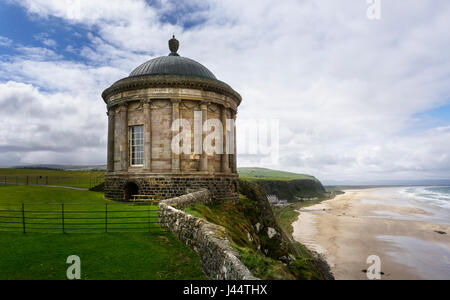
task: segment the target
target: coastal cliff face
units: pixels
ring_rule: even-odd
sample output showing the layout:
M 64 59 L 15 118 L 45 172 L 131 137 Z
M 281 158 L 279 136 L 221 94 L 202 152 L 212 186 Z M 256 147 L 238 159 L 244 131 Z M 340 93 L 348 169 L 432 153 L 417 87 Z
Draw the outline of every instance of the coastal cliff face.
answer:
M 312 179 L 301 179 L 299 180 L 292 180 L 288 181 L 280 180 L 255 180 L 254 183 L 258 184 L 262 191 L 266 195 L 270 194 L 275 195 L 280 199 L 287 200 L 291 202 L 300 200 L 300 198 L 307 198 L 320 197 L 324 196 L 326 192 L 323 186 L 320 181 Z
M 242 213 L 252 226 L 252 227 L 249 231 L 249 236 L 251 236 L 251 244 L 270 257 L 287 263 L 289 260 L 289 242 L 285 238 L 282 230 L 278 225 L 272 210 L 263 191 L 255 184 L 240 179 L 239 184 L 239 190 L 240 194 L 246 197 L 247 202 L 240 202 L 243 204 L 241 209 Z
M 234 203 L 227 201 L 210 205 L 196 205 L 185 209 L 189 214 L 203 218 L 210 222 L 224 227 L 228 237 L 234 248 L 238 251 L 242 261 L 256 277 L 267 280 L 280 279 L 326 279 L 324 275 L 318 267 L 317 262 L 312 256 L 299 256 L 292 242 L 279 226 L 267 199 L 266 195 L 257 183 L 239 180 L 239 190 L 241 197 L 239 203 Z

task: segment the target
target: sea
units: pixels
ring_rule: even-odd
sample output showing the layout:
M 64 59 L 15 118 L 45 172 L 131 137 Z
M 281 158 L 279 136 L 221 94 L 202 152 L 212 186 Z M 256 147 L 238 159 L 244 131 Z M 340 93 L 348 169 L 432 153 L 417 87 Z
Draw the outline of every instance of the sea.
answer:
M 423 279 L 450 279 L 450 244 L 447 237 L 440 243 L 425 240 L 409 236 L 399 236 L 383 235 L 376 237 L 381 240 L 388 241 L 399 249 L 404 250 L 397 252 L 392 250 L 388 253 L 398 262 L 416 269 Z M 383 196 L 391 200 L 391 205 L 404 205 L 419 208 L 429 214 L 419 214 L 414 216 L 404 217 L 406 216 L 385 215 L 384 218 L 388 218 L 417 221 L 422 222 L 428 222 L 450 226 L 450 186 L 422 186 L 420 187 L 408 187 L 380 190 L 380 193 L 387 193 Z M 444 236 L 448 236 L 450 232 L 446 231 Z
M 389 200 L 389 204 L 397 206 L 406 206 L 418 208 L 428 213 L 427 215 L 422 214 L 408 217 L 391 215 L 392 219 L 407 220 L 424 221 L 447 225 L 450 225 L 450 186 L 411 186 L 409 187 L 387 188 L 376 191 L 375 193 L 384 198 Z M 385 204 L 387 202 L 379 203 L 375 200 L 367 200 L 362 201 L 371 204 Z
M 409 187 L 405 188 L 401 191 L 411 199 L 418 202 L 446 209 L 450 209 L 450 186 L 434 186 L 432 187 Z

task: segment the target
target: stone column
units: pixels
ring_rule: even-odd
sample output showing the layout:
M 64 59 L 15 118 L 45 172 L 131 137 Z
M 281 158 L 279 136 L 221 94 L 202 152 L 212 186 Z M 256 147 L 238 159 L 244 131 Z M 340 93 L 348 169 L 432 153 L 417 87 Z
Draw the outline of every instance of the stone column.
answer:
M 199 171 L 207 172 L 208 170 L 208 156 L 204 149 L 204 142 L 207 135 L 203 129 L 203 127 L 208 118 L 207 119 L 208 108 L 209 102 L 205 101 L 201 102 L 200 106 L 202 113 L 202 153 L 200 157 L 200 164 Z
M 227 108 L 223 106 L 221 108 L 221 121 L 223 128 L 223 134 L 222 139 L 223 137 L 223 153 L 221 156 L 221 171 L 224 173 L 229 173 L 230 169 L 229 168 L 229 156 L 227 146 Z
M 151 109 L 151 100 L 146 100 L 143 105 L 144 113 L 144 171 L 151 171 L 152 167 L 152 146 L 151 148 L 152 142 L 152 132 Z
M 121 171 L 126 171 L 128 170 L 129 162 L 129 158 L 128 151 L 129 153 L 128 144 L 128 105 L 129 104 L 125 103 L 120 105 L 120 113 L 119 111 L 120 117 L 119 115 L 120 121 L 119 119 L 120 125 L 119 140 L 120 161 Z
M 180 104 L 181 100 L 176 98 L 175 99 L 171 99 L 172 105 L 172 125 L 175 120 L 181 119 L 180 118 Z M 172 150 L 172 172 L 180 172 L 180 154 L 174 153 Z M 177 135 L 180 131 L 180 127 L 179 126 L 176 130 L 172 130 L 172 138 Z
M 108 118 L 108 132 L 107 159 L 107 172 L 114 172 L 114 153 L 115 125 L 115 107 L 110 107 L 107 112 Z
M 233 173 L 237 173 L 237 147 L 236 130 L 236 126 L 234 126 L 234 131 L 233 129 L 231 133 L 234 137 L 234 151 L 232 163 L 232 171 Z M 232 114 L 232 118 L 234 121 L 234 125 L 236 125 L 236 118 L 237 112 L 233 111 Z

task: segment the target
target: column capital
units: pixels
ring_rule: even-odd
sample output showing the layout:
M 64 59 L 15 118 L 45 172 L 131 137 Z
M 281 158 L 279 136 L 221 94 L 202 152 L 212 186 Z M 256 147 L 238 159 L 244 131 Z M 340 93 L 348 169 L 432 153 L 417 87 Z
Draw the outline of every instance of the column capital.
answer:
M 181 98 L 171 98 L 170 100 L 172 104 L 177 104 L 181 103 Z
M 221 106 L 221 110 L 220 108 L 221 113 L 226 114 L 226 113 L 229 108 L 230 107 L 228 107 L 224 105 L 225 106 Z
M 150 108 L 150 104 L 151 106 L 152 101 L 151 99 L 147 99 L 142 101 L 144 109 Z
M 109 106 L 111 107 L 107 107 L 107 110 L 106 115 L 109 116 L 114 116 L 115 114 L 115 107 L 113 106 Z
M 119 106 L 119 110 L 120 112 L 124 111 L 128 109 L 128 104 L 129 103 L 125 102 L 118 105 Z
M 201 101 L 200 103 L 200 107 L 203 109 L 205 109 L 212 103 L 209 101 Z

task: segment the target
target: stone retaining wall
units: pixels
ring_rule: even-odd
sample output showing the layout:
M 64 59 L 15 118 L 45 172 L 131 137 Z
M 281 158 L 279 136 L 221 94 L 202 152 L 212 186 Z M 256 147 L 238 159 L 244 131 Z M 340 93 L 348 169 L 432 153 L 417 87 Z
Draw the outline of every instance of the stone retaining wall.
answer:
M 206 188 L 197 192 L 162 201 L 159 205 L 160 220 L 161 226 L 165 228 L 172 233 L 181 241 L 193 249 L 199 254 L 203 270 L 208 277 L 217 280 L 257 280 L 240 260 L 240 256 L 232 247 L 226 236 L 224 227 L 220 226 L 192 216 L 182 211 L 185 208 L 197 204 L 206 204 L 211 203 L 212 198 L 210 193 Z

